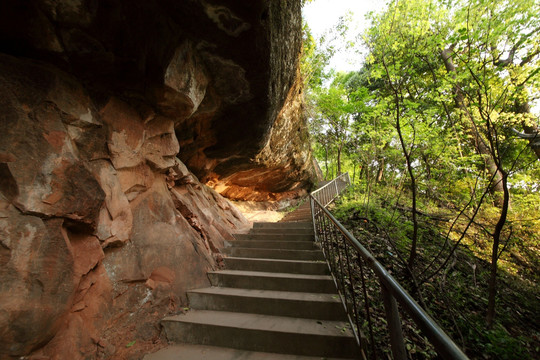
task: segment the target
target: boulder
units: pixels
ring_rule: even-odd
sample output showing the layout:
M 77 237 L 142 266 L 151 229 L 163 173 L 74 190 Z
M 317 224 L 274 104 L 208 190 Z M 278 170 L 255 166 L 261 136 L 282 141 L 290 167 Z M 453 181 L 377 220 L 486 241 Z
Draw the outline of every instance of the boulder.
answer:
M 174 131 L 174 122 L 169 118 L 158 116 L 145 124 L 145 138 L 142 152 L 148 164 L 159 171 L 164 171 L 176 165 L 176 156 L 179 151 L 179 144 Z
M 133 222 L 133 218 L 128 199 L 123 190 L 114 167 L 107 160 L 99 160 L 91 163 L 91 167 L 95 176 L 105 193 L 105 201 L 100 211 L 96 235 L 103 243 L 104 248 L 110 245 L 120 246 L 127 241 L 131 235 Z
M 94 123 L 90 110 L 84 108 L 88 101 L 81 89 L 73 85 L 74 81 L 66 75 L 47 67 L 6 56 L 0 56 L 1 83 L 0 90 L 3 113 L 0 129 L 2 136 L 0 151 L 9 153 L 13 160 L 4 164 L 3 170 L 12 181 L 7 193 L 11 195 L 14 204 L 23 212 L 48 216 L 62 216 L 94 225 L 104 196 L 103 191 L 85 164 L 79 160 L 78 151 L 69 135 L 63 120 L 67 118 L 75 123 Z
M 16 356 L 26 355 L 32 350 L 47 343 L 61 327 L 63 319 L 69 309 L 77 287 L 77 276 L 74 262 L 74 254 L 61 219 L 45 220 L 35 216 L 23 215 L 3 198 L 0 198 L 0 301 L 2 308 L 0 315 L 0 355 L 10 354 Z
M 104 263 L 113 283 L 129 283 L 138 281 L 146 282 L 155 270 L 161 267 L 172 269 L 174 275 L 170 285 L 170 296 L 179 297 L 185 302 L 185 291 L 190 288 L 209 285 L 205 272 L 214 267 L 213 259 L 205 248 L 204 242 L 176 208 L 166 185 L 165 177 L 157 178 L 151 188 L 131 203 L 133 211 L 133 231 L 130 243 L 125 246 L 108 251 Z M 118 289 L 119 293 L 125 289 Z

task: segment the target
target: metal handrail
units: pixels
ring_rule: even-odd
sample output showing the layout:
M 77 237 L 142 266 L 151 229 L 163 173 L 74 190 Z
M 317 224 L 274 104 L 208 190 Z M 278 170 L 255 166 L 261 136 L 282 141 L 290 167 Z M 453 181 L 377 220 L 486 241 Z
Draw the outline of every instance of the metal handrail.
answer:
M 367 341 L 363 336 L 360 323 L 360 301 L 356 297 L 357 284 L 353 283 L 354 275 L 350 268 L 358 265 L 361 275 L 361 287 L 363 291 L 365 312 L 369 325 L 371 348 L 371 359 L 376 358 L 370 312 L 363 265 L 367 265 L 377 277 L 380 286 L 384 304 L 387 327 L 389 332 L 391 349 L 395 360 L 408 359 L 401 327 L 401 321 L 396 300 L 412 319 L 432 344 L 439 355 L 448 360 L 467 360 L 468 358 L 462 351 L 394 278 L 386 270 L 374 257 L 326 208 L 312 193 L 310 198 L 316 241 L 320 243 L 346 309 L 357 341 L 363 351 L 363 357 L 367 358 L 365 353 L 369 352 Z M 353 250 L 357 255 L 357 262 L 352 261 L 353 257 L 349 250 Z M 347 277 L 342 273 L 349 271 Z
M 350 178 L 348 173 L 343 173 L 338 176 L 320 188 L 312 192 L 310 196 L 316 199 L 326 207 L 338 197 L 341 192 L 350 185 Z

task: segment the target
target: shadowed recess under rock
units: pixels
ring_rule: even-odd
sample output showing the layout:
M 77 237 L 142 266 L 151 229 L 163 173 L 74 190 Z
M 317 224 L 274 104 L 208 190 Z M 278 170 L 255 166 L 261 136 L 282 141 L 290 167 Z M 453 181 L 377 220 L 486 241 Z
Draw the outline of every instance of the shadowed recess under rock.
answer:
M 166 0 L 133 2 L 126 0 L 31 0 L 0 3 L 0 270 L 0 357 L 33 355 L 44 358 L 97 359 L 126 359 L 165 345 L 157 321 L 167 314 L 178 313 L 186 306 L 186 290 L 209 285 L 206 273 L 221 267 L 224 242 L 233 239 L 231 234 L 245 231 L 250 223 L 224 196 L 241 200 L 285 200 L 300 197 L 311 185 L 315 174 L 307 136 L 298 66 L 301 42 L 300 1 L 182 1 Z

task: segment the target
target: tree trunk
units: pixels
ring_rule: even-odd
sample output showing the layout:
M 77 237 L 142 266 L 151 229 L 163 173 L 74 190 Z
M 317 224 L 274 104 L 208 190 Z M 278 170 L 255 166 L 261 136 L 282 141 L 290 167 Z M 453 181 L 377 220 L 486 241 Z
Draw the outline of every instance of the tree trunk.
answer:
M 489 147 L 485 142 L 480 133 L 479 133 L 473 118 L 464 102 L 464 95 L 459 85 L 457 83 L 454 88 L 454 101 L 457 107 L 465 113 L 469 119 L 470 125 L 465 125 L 465 129 L 474 140 L 474 146 L 476 150 L 483 158 L 487 169 L 494 178 L 490 190 L 494 197 L 496 206 L 501 207 L 503 202 L 503 193 L 504 191 L 502 182 L 503 176 L 495 163 L 494 156 Z M 453 47 L 444 50 L 440 53 L 446 69 L 448 73 L 455 77 L 456 69 L 451 58 L 451 54 Z
M 403 101 L 403 96 L 399 89 L 392 83 L 388 68 L 383 57 L 382 61 L 387 75 L 387 79 L 391 86 L 394 94 L 395 108 L 395 114 L 396 128 L 404 156 L 406 160 L 407 169 L 411 180 L 412 206 L 413 233 L 408 262 L 408 269 L 410 272 L 411 277 L 413 277 L 412 271 L 417 253 L 418 232 L 417 209 L 417 191 L 415 178 L 410 157 L 411 153 L 407 151 L 406 145 L 401 130 L 401 110 L 400 101 Z
M 325 180 L 328 180 L 328 145 L 329 144 L 325 143 Z
M 343 144 L 344 143 L 340 143 L 340 144 L 337 149 L 337 172 L 336 176 L 340 175 L 342 173 L 341 168 L 341 156 Z
M 380 164 L 378 170 L 376 182 L 379 183 L 381 182 L 383 178 L 385 162 L 383 157 L 380 162 Z
M 465 127 L 466 131 L 471 135 L 474 140 L 474 145 L 478 153 L 483 156 L 486 166 L 493 179 L 492 185 L 490 189 L 495 199 L 496 204 L 501 210 L 501 212 L 493 234 L 492 254 L 490 268 L 490 275 L 488 283 L 488 305 L 486 317 L 487 328 L 492 328 L 496 312 L 497 275 L 499 252 L 502 231 L 506 222 L 510 200 L 510 198 L 507 181 L 508 174 L 503 170 L 500 160 L 495 157 L 495 149 L 490 147 L 483 139 L 477 128 L 473 118 L 464 102 L 465 96 L 458 84 L 454 86 L 454 99 L 456 106 L 466 114 L 470 121 L 470 125 Z M 451 59 L 451 54 L 453 47 L 441 51 L 441 55 L 448 73 L 455 77 L 456 69 Z
M 496 306 L 497 282 L 497 275 L 499 252 L 499 247 L 503 228 L 506 222 L 510 198 L 507 183 L 507 174 L 500 169 L 499 169 L 503 174 L 502 182 L 504 194 L 500 217 L 496 225 L 493 235 L 493 240 L 490 270 L 490 276 L 488 286 L 488 305 L 486 319 L 487 326 L 490 330 L 492 328 L 496 312 L 495 304 Z
M 396 99 L 397 110 L 396 119 L 396 125 L 402 149 L 406 160 L 407 168 L 411 181 L 412 206 L 413 233 L 411 247 L 409 255 L 408 264 L 409 270 L 413 268 L 415 260 L 417 254 L 418 231 L 417 210 L 417 194 L 416 183 L 411 161 L 410 157 L 410 153 L 407 152 L 405 143 L 402 135 L 400 123 L 399 106 Z

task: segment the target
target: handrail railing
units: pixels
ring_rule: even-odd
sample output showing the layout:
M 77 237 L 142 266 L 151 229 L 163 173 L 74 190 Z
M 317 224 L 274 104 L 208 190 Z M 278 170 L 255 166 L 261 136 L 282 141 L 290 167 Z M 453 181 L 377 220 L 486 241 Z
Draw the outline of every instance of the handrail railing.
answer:
M 337 198 L 342 191 L 350 185 L 350 178 L 348 173 L 343 173 L 332 180 L 320 188 L 312 192 L 310 195 L 319 201 L 323 206 L 327 206 Z
M 469 359 L 461 350 L 373 256 L 326 208 L 348 184 L 344 186 L 349 174 L 339 176 L 341 184 L 336 184 L 336 179 L 310 195 L 310 199 L 316 239 L 320 243 L 350 321 L 352 329 L 365 359 L 376 359 L 380 353 L 375 343 L 374 317 L 385 317 L 387 332 L 384 337 L 388 338 L 394 360 L 404 360 L 408 358 L 402 331 L 402 323 L 397 303 L 401 306 L 431 343 L 438 354 L 443 358 L 464 360 Z M 381 309 L 380 302 L 376 302 L 372 291 L 375 286 L 380 287 L 384 309 Z M 326 187 L 332 188 L 336 191 L 322 190 Z M 369 339 L 365 336 L 364 332 L 369 332 Z M 369 277 L 370 271 L 374 276 Z

